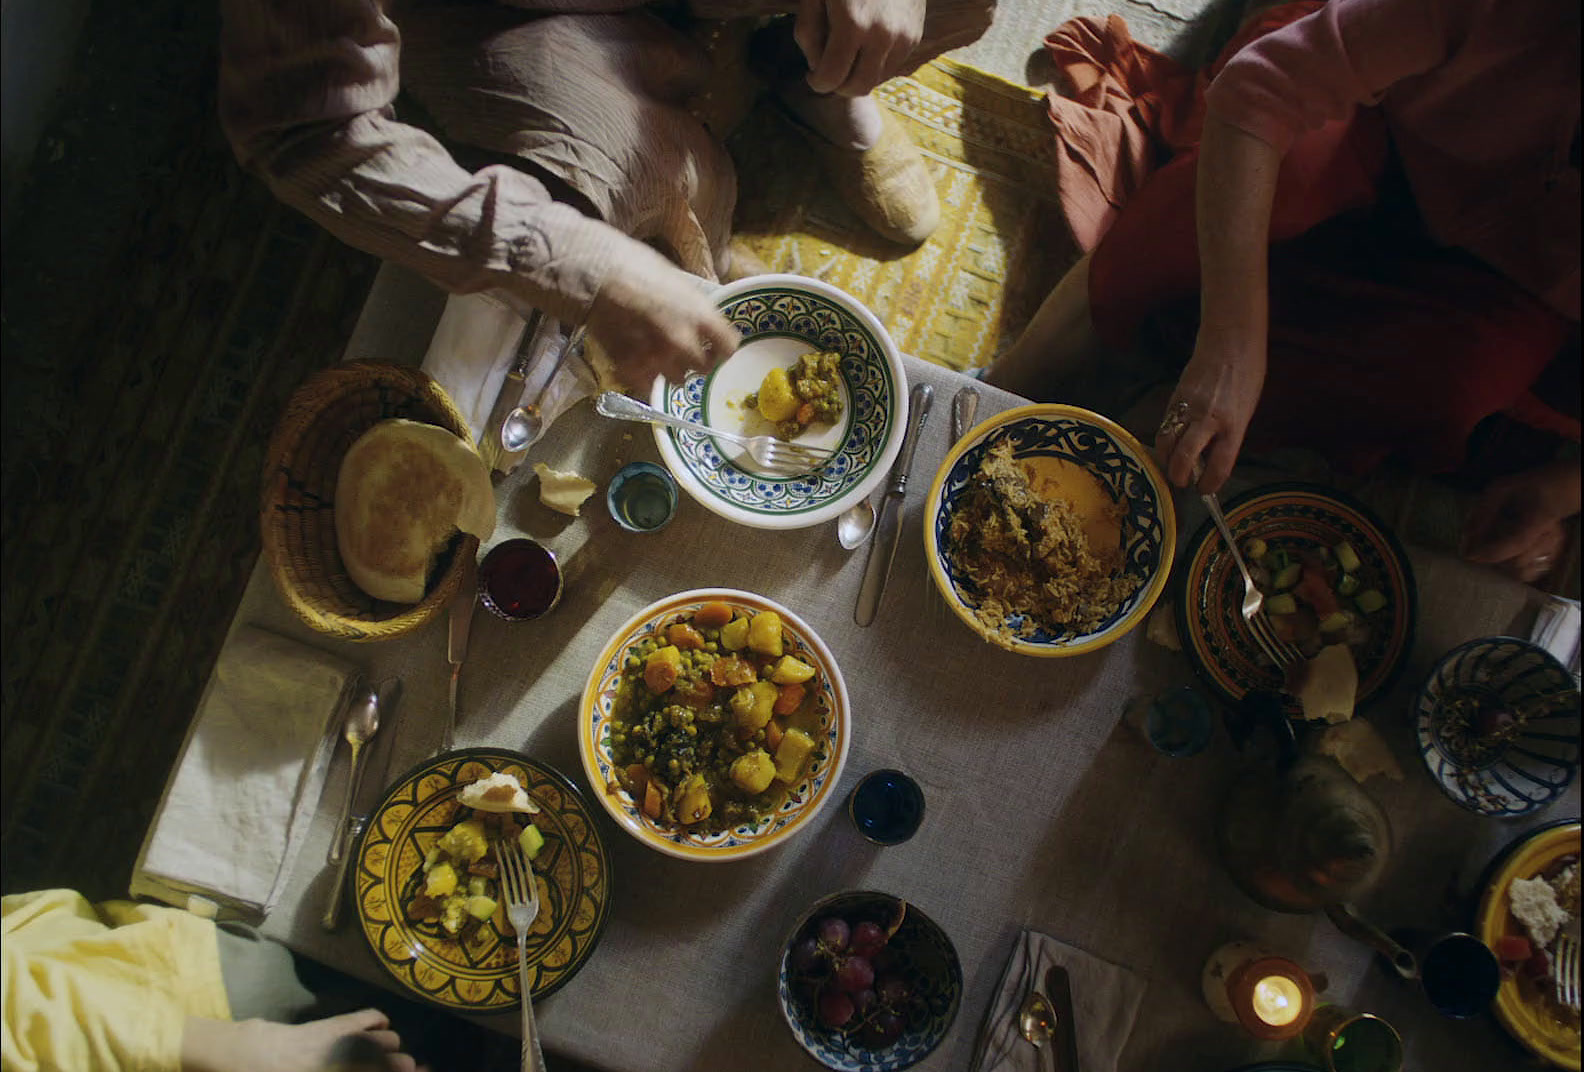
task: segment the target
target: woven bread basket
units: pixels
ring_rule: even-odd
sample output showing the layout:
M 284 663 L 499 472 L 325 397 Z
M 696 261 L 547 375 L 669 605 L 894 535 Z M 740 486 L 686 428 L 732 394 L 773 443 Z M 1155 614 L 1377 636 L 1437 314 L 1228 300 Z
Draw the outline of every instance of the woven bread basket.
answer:
M 424 599 L 415 605 L 381 601 L 363 592 L 350 580 L 339 552 L 334 517 L 336 485 L 341 462 L 353 443 L 379 420 L 403 418 L 444 427 L 474 447 L 466 421 L 448 394 L 419 368 L 367 362 L 350 362 L 318 372 L 293 393 L 268 446 L 261 503 L 261 533 L 264 552 L 280 594 L 303 621 L 325 634 L 352 640 L 386 640 L 420 627 L 446 607 L 459 588 L 466 558 L 477 555 L 479 542 L 476 536 L 459 533 L 439 556 L 427 583 Z

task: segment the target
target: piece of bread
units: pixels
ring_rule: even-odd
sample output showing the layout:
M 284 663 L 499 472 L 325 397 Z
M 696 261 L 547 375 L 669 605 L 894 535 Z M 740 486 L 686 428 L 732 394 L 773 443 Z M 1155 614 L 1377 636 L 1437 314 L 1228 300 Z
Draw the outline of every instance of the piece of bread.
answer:
M 1358 676 L 1350 648 L 1344 643 L 1325 646 L 1314 658 L 1297 666 L 1292 673 L 1290 688 L 1301 704 L 1306 720 L 1336 723 L 1351 719 L 1355 708 Z
M 1512 914 L 1525 928 L 1534 942 L 1543 947 L 1548 947 L 1554 939 L 1558 930 L 1569 922 L 1569 913 L 1558 902 L 1553 887 L 1540 876 L 1515 880 L 1510 884 L 1509 903 Z
M 352 582 L 372 597 L 398 603 L 417 603 L 424 597 L 428 575 L 436 558 L 459 529 L 487 541 L 495 527 L 495 503 L 488 468 L 476 452 L 454 434 L 441 427 L 403 419 L 390 419 L 376 424 L 351 445 L 338 472 L 334 518 L 339 552 Z
M 554 470 L 541 462 L 533 466 L 539 480 L 541 502 L 547 507 L 570 516 L 579 516 L 582 503 L 593 493 L 596 487 L 594 483 L 574 472 Z
M 464 787 L 459 794 L 458 800 L 463 805 L 480 811 L 537 813 L 541 810 L 528 795 L 515 776 L 504 772 L 495 772 Z
M 1384 739 L 1367 719 L 1359 718 L 1328 726 L 1320 736 L 1315 748 L 1318 753 L 1332 757 L 1360 784 L 1372 775 L 1379 774 L 1396 781 L 1403 781 L 1403 771 Z

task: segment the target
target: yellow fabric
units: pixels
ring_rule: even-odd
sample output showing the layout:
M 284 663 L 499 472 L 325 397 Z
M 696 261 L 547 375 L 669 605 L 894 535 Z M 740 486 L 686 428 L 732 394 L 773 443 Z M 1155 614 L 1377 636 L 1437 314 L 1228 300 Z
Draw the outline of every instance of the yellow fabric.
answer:
M 1053 285 L 1078 254 L 1068 235 L 1057 198 L 1055 143 L 1042 94 L 944 57 L 882 85 L 874 93 L 922 151 L 936 183 L 943 215 L 938 231 L 917 250 L 905 251 L 869 231 L 839 199 L 804 140 L 766 104 L 761 104 L 729 144 L 739 170 L 740 194 L 734 230 L 773 271 L 794 272 L 822 279 L 857 297 L 878 316 L 903 352 L 949 367 L 963 369 L 986 366 L 1016 338 Z
M 114 900 L 96 906 L 71 890 L 48 890 L 4 897 L 0 902 L 0 953 L 3 957 L 3 1036 L 0 1040 L 0 1062 L 5 1072 L 47 1070 L 108 1072 L 179 1069 L 183 1022 L 189 1016 L 230 1020 L 213 923 L 177 909 Z

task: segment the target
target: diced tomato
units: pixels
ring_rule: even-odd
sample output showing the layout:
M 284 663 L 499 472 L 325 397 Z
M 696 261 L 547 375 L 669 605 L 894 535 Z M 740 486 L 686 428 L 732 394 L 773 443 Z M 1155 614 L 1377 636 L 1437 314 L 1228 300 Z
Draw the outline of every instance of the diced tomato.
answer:
M 1493 950 L 1499 961 L 1517 963 L 1529 960 L 1533 951 L 1533 947 L 1528 939 L 1520 935 L 1502 935 L 1493 946 Z
M 1309 564 L 1304 564 L 1298 584 L 1293 589 L 1295 597 L 1309 604 L 1321 621 L 1337 611 L 1340 607 L 1337 598 L 1330 586 L 1323 568 L 1316 568 Z

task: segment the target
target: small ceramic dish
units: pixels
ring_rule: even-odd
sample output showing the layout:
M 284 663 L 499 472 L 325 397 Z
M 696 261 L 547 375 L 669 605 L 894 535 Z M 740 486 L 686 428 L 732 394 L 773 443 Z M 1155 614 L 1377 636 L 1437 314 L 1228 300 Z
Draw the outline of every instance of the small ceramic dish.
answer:
M 915 906 L 888 894 L 872 891 L 847 891 L 822 898 L 800 917 L 784 944 L 778 968 L 777 992 L 783 1017 L 799 1045 L 819 1063 L 838 1072 L 895 1072 L 918 1063 L 936 1049 L 951 1027 L 961 1003 L 963 986 L 962 970 L 954 946 L 943 929 Z M 899 1035 L 887 1042 L 870 1041 L 864 1021 L 878 1014 L 878 1004 L 867 1014 L 857 1012 L 844 1028 L 827 1027 L 819 1014 L 819 995 L 834 967 L 827 957 L 811 968 L 800 957 L 798 946 L 817 935 L 822 920 L 840 918 L 851 928 L 866 920 L 886 929 L 901 909 L 903 921 L 878 955 L 870 959 L 877 994 L 885 994 L 887 976 L 900 980 L 902 999 L 893 1006 L 903 1022 Z
M 806 827 L 834 796 L 846 760 L 851 734 L 848 694 L 839 667 L 828 647 L 799 615 L 766 597 L 733 589 L 698 589 L 672 595 L 640 610 L 615 632 L 594 664 L 583 693 L 578 726 L 578 744 L 584 772 L 599 801 L 619 827 L 645 845 L 667 855 L 690 861 L 713 862 L 742 859 L 781 844 Z M 629 652 L 635 645 L 678 621 L 691 621 L 701 606 L 711 602 L 724 602 L 739 616 L 771 610 L 780 615 L 786 653 L 816 668 L 812 691 L 802 710 L 815 746 L 797 784 L 789 787 L 771 815 L 743 822 L 719 832 L 667 823 L 645 815 L 630 793 L 621 786 L 612 747 L 615 706 Z
M 1374 616 L 1379 622 L 1368 641 L 1353 650 L 1359 678 L 1356 701 L 1359 707 L 1391 685 L 1410 651 L 1416 614 L 1416 585 L 1407 556 L 1391 530 L 1364 505 L 1332 489 L 1301 483 L 1284 483 L 1257 487 L 1222 504 L 1228 526 L 1241 544 L 1257 537 L 1278 548 L 1333 548 L 1345 539 L 1360 558 L 1362 572 L 1385 597 L 1388 605 Z M 1187 546 L 1179 576 L 1175 609 L 1179 637 L 1201 679 L 1221 699 L 1234 706 L 1252 689 L 1284 689 L 1284 675 L 1259 649 L 1241 615 L 1243 580 L 1218 530 L 1208 517 Z M 1296 701 L 1289 700 L 1289 712 L 1297 714 Z
M 531 866 L 540 884 L 541 909 L 528 940 L 526 954 L 533 997 L 538 1000 L 555 991 L 581 968 L 599 940 L 610 910 L 611 865 L 593 815 L 582 794 L 566 776 L 537 760 L 502 749 L 479 748 L 447 753 L 424 762 L 396 780 L 364 830 L 353 857 L 353 897 L 362 930 L 377 961 L 401 985 L 419 997 L 453 1011 L 467 1013 L 513 1012 L 520 1006 L 515 934 L 502 897 L 494 914 L 467 943 L 448 934 L 436 924 L 411 921 L 405 909 L 420 890 L 425 853 L 457 822 L 458 797 L 464 787 L 495 772 L 513 774 L 541 809 L 532 819 L 546 841 Z
M 904 430 L 907 388 L 900 354 L 878 318 L 848 294 L 818 280 L 792 275 L 768 275 L 748 278 L 718 289 L 714 300 L 743 337 L 739 349 L 708 374 L 673 383 L 658 379 L 650 401 L 659 410 L 722 430 L 751 436 L 772 434 L 775 428 L 745 402 L 773 367 L 789 368 L 803 353 L 835 351 L 841 355 L 842 416 L 832 424 L 814 424 L 796 442 L 835 451 L 833 459 L 817 471 L 792 478 L 772 477 L 758 470 L 739 448 L 700 434 L 655 426 L 655 437 L 664 462 L 689 495 L 718 515 L 753 528 L 792 529 L 822 524 L 869 495 L 885 477 L 900 448 Z
M 1019 654 L 1049 657 L 1071 656 L 1099 649 L 1120 638 L 1144 620 L 1167 584 L 1176 544 L 1175 510 L 1169 486 L 1146 448 L 1117 423 L 1090 411 L 1066 405 L 1030 405 L 1001 412 L 973 429 L 949 451 L 936 474 L 925 508 L 925 556 L 936 585 L 950 608 L 973 631 L 991 643 Z M 1007 621 L 1007 629 L 991 630 L 974 614 L 982 596 L 948 554 L 948 532 L 955 509 L 989 449 L 1004 440 L 1013 443 L 1013 457 L 1056 466 L 1056 477 L 1080 514 L 1091 520 L 1096 513 L 1121 506 L 1119 545 L 1124 569 L 1142 582 L 1101 624 L 1086 633 L 1052 632 L 1040 626 L 1027 636 L 1012 636 L 1023 624 L 1021 618 Z
M 1473 933 L 1492 948 L 1505 935 L 1525 935 L 1525 930 L 1510 913 L 1512 882 L 1541 875 L 1570 857 L 1578 859 L 1581 848 L 1581 825 L 1577 818 L 1549 823 L 1525 833 L 1498 856 L 1487 871 Z M 1519 975 L 1502 980 L 1492 1010 L 1503 1027 L 1538 1058 L 1572 1072 L 1580 1071 L 1580 1033 L 1576 1017 L 1570 1024 L 1549 1007 L 1549 996 L 1539 992 L 1536 982 Z
M 1578 769 L 1580 750 L 1580 694 L 1569 672 L 1544 649 L 1516 637 L 1493 637 L 1470 640 L 1443 656 L 1418 692 L 1413 709 L 1419 752 L 1432 779 L 1451 800 L 1476 813 L 1505 818 L 1523 815 L 1548 805 L 1566 791 Z

